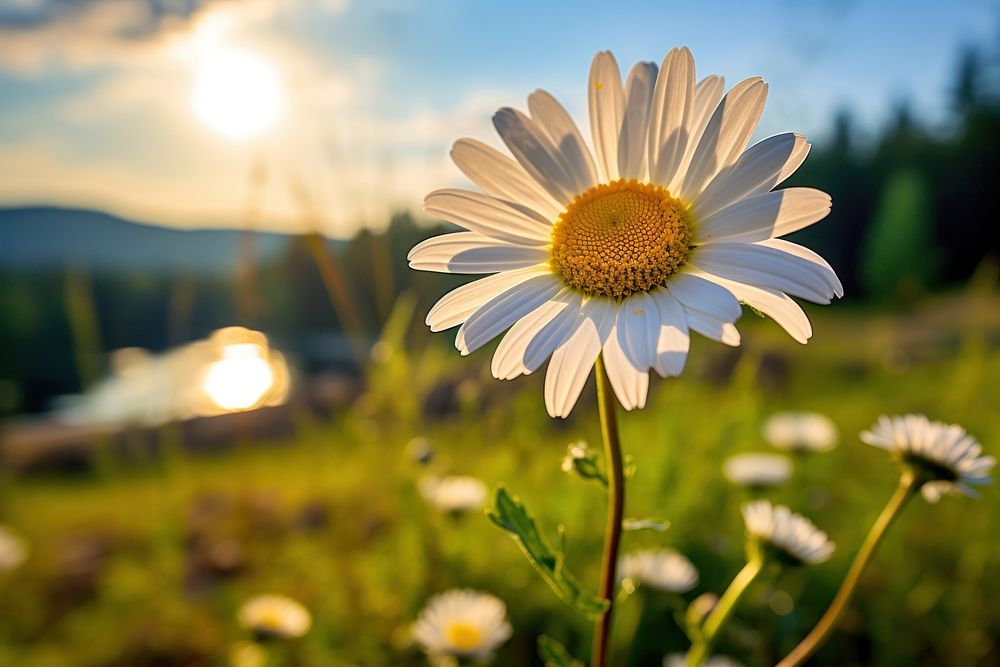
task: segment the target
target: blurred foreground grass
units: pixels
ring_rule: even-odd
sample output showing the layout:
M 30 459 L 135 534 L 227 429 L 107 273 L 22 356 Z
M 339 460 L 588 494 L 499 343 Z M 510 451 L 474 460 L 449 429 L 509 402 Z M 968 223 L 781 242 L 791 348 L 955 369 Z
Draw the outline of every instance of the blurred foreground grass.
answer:
M 600 439 L 590 388 L 567 423 L 546 418 L 539 374 L 507 384 L 489 379 L 487 351 L 462 361 L 442 344 L 412 345 L 405 309 L 377 349 L 365 396 L 327 421 L 302 415 L 294 438 L 276 442 L 246 442 L 224 455 L 176 456 L 115 473 L 112 479 L 33 477 L 3 479 L 1 516 L 32 543 L 32 558 L 20 571 L 0 575 L 0 665 L 225 665 L 229 646 L 246 637 L 236 624 L 236 610 L 247 597 L 262 592 L 285 593 L 302 601 L 314 614 L 314 631 L 273 658 L 276 665 L 418 665 L 426 662 L 408 643 L 407 627 L 431 594 L 455 586 L 485 589 L 505 599 L 515 634 L 498 656 L 496 665 L 534 665 L 537 634 L 552 634 L 582 658 L 588 652 L 590 627 L 556 600 L 507 537 L 476 512 L 452 518 L 427 509 L 415 486 L 423 474 L 471 474 L 519 493 L 552 537 L 558 524 L 567 526 L 571 568 L 589 586 L 595 586 L 605 505 L 599 488 L 563 474 L 559 466 L 568 441 Z M 856 548 L 896 484 L 897 473 L 883 452 L 859 443 L 856 435 L 883 413 L 918 411 L 966 426 L 995 455 L 999 448 L 1000 299 L 974 292 L 928 303 L 916 312 L 895 315 L 839 308 L 812 312 L 816 333 L 808 347 L 798 346 L 774 325 L 749 313 L 743 317 L 744 348 L 733 350 L 696 338 L 684 377 L 655 383 L 647 410 L 622 416 L 623 440 L 638 469 L 628 488 L 627 516 L 668 518 L 669 532 L 627 534 L 624 549 L 662 545 L 679 549 L 697 564 L 703 580 L 686 598 L 722 590 L 742 564 L 742 525 L 738 508 L 748 493 L 724 482 L 720 463 L 732 453 L 767 449 L 759 436 L 761 421 L 773 411 L 803 409 L 826 412 L 841 429 L 841 444 L 833 452 L 797 459 L 793 482 L 767 495 L 809 516 L 838 543 L 837 555 L 826 565 L 769 578 L 753 588 L 717 649 L 752 666 L 770 665 L 805 634 L 830 600 Z M 948 497 L 936 506 L 914 501 L 879 553 L 837 636 L 810 665 L 1000 665 L 1000 493 L 988 486 L 980 501 Z M 685 639 L 671 618 L 678 601 L 642 589 L 619 608 L 615 665 L 659 665 L 664 653 L 685 649 Z M 406 443 L 417 435 L 431 439 L 437 456 L 425 467 L 406 455 Z

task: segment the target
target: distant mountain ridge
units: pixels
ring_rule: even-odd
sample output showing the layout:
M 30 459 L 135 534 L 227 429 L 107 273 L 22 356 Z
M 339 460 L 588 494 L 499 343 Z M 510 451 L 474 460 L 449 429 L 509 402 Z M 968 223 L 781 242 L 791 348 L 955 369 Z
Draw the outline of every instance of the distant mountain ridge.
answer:
M 184 230 L 153 226 L 93 210 L 38 206 L 34 207 L 0 208 L 0 271 L 58 269 L 74 263 L 94 270 L 194 271 L 202 274 L 234 270 L 242 231 L 237 229 L 225 230 Z M 260 260 L 267 260 L 276 256 L 286 248 L 292 237 L 271 233 L 257 233 L 255 241 L 255 253 Z

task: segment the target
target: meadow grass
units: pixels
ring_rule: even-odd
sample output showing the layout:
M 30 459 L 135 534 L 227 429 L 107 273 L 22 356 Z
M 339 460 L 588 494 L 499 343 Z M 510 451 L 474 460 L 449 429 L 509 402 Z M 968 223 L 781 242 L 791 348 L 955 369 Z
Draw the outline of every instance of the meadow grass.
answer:
M 2 493 L 4 518 L 33 543 L 32 559 L 19 572 L 0 575 L 0 664 L 47 666 L 225 664 L 229 645 L 247 636 L 236 624 L 236 609 L 251 594 L 276 591 L 300 599 L 313 613 L 314 629 L 306 638 L 272 651 L 275 665 L 425 665 L 408 638 L 408 627 L 430 595 L 455 586 L 487 590 L 506 601 L 515 636 L 498 653 L 496 665 L 536 665 L 536 639 L 542 632 L 556 637 L 580 658 L 588 652 L 591 626 L 564 606 L 542 582 L 510 539 L 476 512 L 448 517 L 426 507 L 415 486 L 423 474 L 470 474 L 520 495 L 553 541 L 559 524 L 565 526 L 570 568 L 589 587 L 596 588 L 605 508 L 601 489 L 559 470 L 566 445 L 577 438 L 600 444 L 592 387 L 565 423 L 545 416 L 540 373 L 508 384 L 490 380 L 488 352 L 466 360 L 412 332 L 407 307 L 390 323 L 360 399 L 322 419 L 302 413 L 294 438 L 244 443 L 223 454 L 180 456 L 117 472 L 115 478 L 35 476 L 5 479 Z M 720 464 L 732 453 L 769 450 L 759 434 L 762 420 L 773 411 L 805 409 L 829 414 L 841 431 L 840 446 L 831 452 L 796 458 L 793 482 L 763 495 L 809 516 L 837 542 L 837 552 L 827 564 L 760 578 L 716 646 L 752 667 L 772 665 L 807 632 L 829 602 L 866 531 L 894 488 L 899 475 L 883 452 L 859 443 L 856 435 L 883 413 L 925 412 L 932 418 L 962 423 L 994 454 L 1000 439 L 997 399 L 999 310 L 997 297 L 973 291 L 895 315 L 836 308 L 814 314 L 815 338 L 806 348 L 793 343 L 776 326 L 749 313 L 743 318 L 744 347 L 736 352 L 697 338 L 683 378 L 655 383 L 647 410 L 621 416 L 623 445 L 637 467 L 628 483 L 626 516 L 668 518 L 669 531 L 626 533 L 624 550 L 665 545 L 683 551 L 699 568 L 702 582 L 682 599 L 642 588 L 619 607 L 612 665 L 659 665 L 664 653 L 687 649 L 673 615 L 703 591 L 720 593 L 744 562 L 739 504 L 752 494 L 725 483 Z M 1000 493 L 988 486 L 979 501 L 950 496 L 934 507 L 918 499 L 906 512 L 876 557 L 837 636 L 810 665 L 1000 665 L 1000 554 L 997 545 Z M 429 438 L 437 454 L 428 466 L 407 458 L 405 444 L 416 435 Z

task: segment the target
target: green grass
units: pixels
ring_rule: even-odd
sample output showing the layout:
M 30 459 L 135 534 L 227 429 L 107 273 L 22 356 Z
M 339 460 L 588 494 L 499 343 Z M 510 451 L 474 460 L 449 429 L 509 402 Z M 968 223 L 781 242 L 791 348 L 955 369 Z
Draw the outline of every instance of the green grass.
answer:
M 426 665 L 408 641 L 407 627 L 431 594 L 455 586 L 485 589 L 506 600 L 515 635 L 498 656 L 497 665 L 534 665 L 537 635 L 550 633 L 581 658 L 589 651 L 590 623 L 574 616 L 541 581 L 508 537 L 477 513 L 451 519 L 425 508 L 415 484 L 423 474 L 470 473 L 521 496 L 552 539 L 559 524 L 566 526 L 570 569 L 586 585 L 595 588 L 605 507 L 600 489 L 559 470 L 567 442 L 581 438 L 600 444 L 592 387 L 566 422 L 549 420 L 542 405 L 541 374 L 506 384 L 489 379 L 487 351 L 463 361 L 440 340 L 411 335 L 404 345 L 405 314 L 391 327 L 363 398 L 324 422 L 302 417 L 294 439 L 245 445 L 223 455 L 180 458 L 117 473 L 113 479 L 29 477 L 4 481 L 1 518 L 29 537 L 33 556 L 19 572 L 0 575 L 0 664 L 47 666 L 225 664 L 228 647 L 246 636 L 234 622 L 239 603 L 254 593 L 280 591 L 308 605 L 316 622 L 309 636 L 273 655 L 276 665 Z M 829 453 L 798 459 L 793 482 L 769 495 L 814 519 L 839 545 L 834 559 L 820 566 L 763 577 L 751 590 L 717 647 L 752 667 L 771 665 L 806 633 L 830 600 L 866 530 L 896 485 L 897 473 L 882 451 L 858 443 L 857 434 L 883 413 L 916 411 L 963 424 L 995 454 L 1000 437 L 996 399 L 1000 369 L 998 301 L 988 295 L 966 294 L 905 314 L 816 310 L 814 342 L 800 347 L 773 325 L 749 314 L 743 319 L 744 349 L 734 352 L 699 338 L 682 379 L 655 382 L 647 410 L 622 416 L 623 443 L 638 467 L 628 485 L 627 516 L 659 516 L 673 522 L 667 533 L 628 533 L 624 549 L 662 545 L 680 549 L 698 565 L 702 582 L 685 600 L 707 591 L 720 593 L 743 563 L 739 506 L 747 494 L 724 483 L 720 464 L 731 453 L 766 449 L 759 436 L 760 422 L 774 410 L 809 409 L 827 413 L 841 429 L 841 445 Z M 1000 494 L 988 486 L 979 501 L 950 496 L 936 506 L 914 501 L 883 545 L 834 641 L 811 664 L 822 666 L 998 665 L 1000 629 Z M 620 606 L 615 665 L 658 665 L 664 653 L 687 647 L 672 617 L 680 601 L 642 590 Z M 427 467 L 405 457 L 405 443 L 417 434 L 432 439 L 438 456 Z M 443 394 L 452 397 L 443 416 L 425 417 L 424 405 Z

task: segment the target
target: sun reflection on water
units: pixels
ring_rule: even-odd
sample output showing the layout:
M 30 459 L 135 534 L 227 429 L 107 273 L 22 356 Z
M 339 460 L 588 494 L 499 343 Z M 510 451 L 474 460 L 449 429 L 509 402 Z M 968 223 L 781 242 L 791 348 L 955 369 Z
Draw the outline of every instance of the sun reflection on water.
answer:
M 210 399 L 223 410 L 245 410 L 255 407 L 274 385 L 274 375 L 271 366 L 264 357 L 264 351 L 260 346 L 250 343 L 228 345 L 223 351 L 223 358 L 209 366 L 204 381 L 204 388 Z

